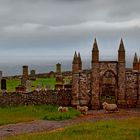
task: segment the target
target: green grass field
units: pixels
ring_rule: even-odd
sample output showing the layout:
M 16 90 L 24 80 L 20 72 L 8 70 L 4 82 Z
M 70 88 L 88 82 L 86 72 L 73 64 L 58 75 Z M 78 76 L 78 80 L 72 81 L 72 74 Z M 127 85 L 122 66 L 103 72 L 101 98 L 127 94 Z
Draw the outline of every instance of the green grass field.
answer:
M 13 137 L 9 137 L 4 140 L 140 140 L 140 118 L 130 118 L 132 119 L 117 121 L 113 120 L 109 121 L 101 121 L 88 123 L 84 123 L 73 126 L 67 127 L 63 129 L 61 129 L 57 131 L 49 132 L 50 133 L 45 132 L 29 134 L 26 134 Z
M 56 81 L 55 78 L 38 78 L 34 81 L 32 81 L 32 89 L 34 90 L 38 84 L 42 86 L 44 88 L 47 86 L 45 85 L 49 85 L 51 89 L 53 89 L 55 85 Z M 20 80 L 18 79 L 11 79 L 7 80 L 7 91 L 12 92 L 16 91 L 15 90 L 15 87 L 21 84 Z
M 80 112 L 70 107 L 69 106 L 69 111 L 64 113 L 58 112 L 58 106 L 48 105 L 37 105 L 33 106 L 26 106 L 12 107 L 8 107 L 0 108 L 0 125 L 9 124 L 13 123 L 24 122 L 34 120 L 44 119 L 49 120 L 63 120 L 72 118 L 76 116 L 80 115 Z

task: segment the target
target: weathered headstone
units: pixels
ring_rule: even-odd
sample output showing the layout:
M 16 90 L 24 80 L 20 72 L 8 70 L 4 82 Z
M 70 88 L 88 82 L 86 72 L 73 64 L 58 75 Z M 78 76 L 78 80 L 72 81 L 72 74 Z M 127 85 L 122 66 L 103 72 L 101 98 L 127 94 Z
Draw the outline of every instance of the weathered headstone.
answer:
M 1 88 L 2 92 L 5 92 L 7 88 L 6 85 L 6 79 L 2 79 L 1 82 Z
M 66 78 L 64 78 L 64 84 L 69 84 L 69 82 L 70 80 Z
M 31 82 L 32 81 L 28 80 L 26 82 L 26 92 L 31 92 L 32 91 L 32 87 Z
M 52 89 L 50 87 L 50 85 L 46 85 L 45 91 Z
M 36 91 L 38 91 L 38 92 L 42 90 L 40 89 L 42 89 L 40 84 L 39 83 L 36 87 Z
M 64 86 L 63 88 L 63 84 L 55 84 L 55 90 L 63 90 Z
M 52 71 L 50 71 L 49 76 L 51 78 L 55 77 L 55 73 Z
M 56 77 L 56 83 L 59 84 L 63 84 L 64 83 L 63 76 L 60 75 Z
M 2 71 L 0 71 L 0 81 L 2 78 Z
M 31 70 L 30 73 L 30 80 L 36 80 L 35 71 L 36 70 Z

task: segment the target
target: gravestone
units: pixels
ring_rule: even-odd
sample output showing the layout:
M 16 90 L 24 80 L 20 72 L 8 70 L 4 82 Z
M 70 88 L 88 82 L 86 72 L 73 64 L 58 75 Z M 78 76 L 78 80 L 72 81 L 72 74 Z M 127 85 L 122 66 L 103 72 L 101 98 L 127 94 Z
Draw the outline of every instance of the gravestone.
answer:
M 63 90 L 64 88 L 63 84 L 55 84 L 55 90 Z
M 50 86 L 51 85 L 46 85 L 45 91 L 47 91 L 51 89 Z
M 49 72 L 49 77 L 52 78 L 54 78 L 55 77 L 55 73 L 52 71 Z
M 2 92 L 6 92 L 6 88 L 7 90 L 6 85 L 6 79 L 2 79 L 1 82 L 1 88 Z
M 63 84 L 64 82 L 63 76 L 60 75 L 56 77 L 56 83 L 59 84 Z
M 65 78 L 64 80 L 64 84 L 69 84 L 69 80 Z
M 36 87 L 36 91 L 38 91 L 38 92 L 42 90 L 40 89 L 42 89 L 40 84 L 39 83 Z
M 35 71 L 36 70 L 31 70 L 30 73 L 30 80 L 36 80 Z
M 28 80 L 26 82 L 26 91 L 27 93 L 32 91 L 32 87 L 31 82 L 32 81 Z
M 2 78 L 2 71 L 0 71 L 0 81 Z

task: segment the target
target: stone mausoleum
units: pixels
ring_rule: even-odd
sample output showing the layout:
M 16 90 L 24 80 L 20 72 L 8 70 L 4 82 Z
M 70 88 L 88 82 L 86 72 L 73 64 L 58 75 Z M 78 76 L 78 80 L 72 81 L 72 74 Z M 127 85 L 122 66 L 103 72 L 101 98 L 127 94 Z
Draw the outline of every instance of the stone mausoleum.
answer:
M 99 52 L 98 45 L 96 39 L 95 40 L 93 44 L 92 54 L 91 69 L 89 70 L 82 70 L 82 63 L 80 54 L 75 52 L 72 65 L 72 99 L 71 104 L 74 106 L 81 105 L 86 105 L 90 107 L 92 109 L 98 109 L 102 108 L 102 104 L 105 100 L 109 103 L 116 103 L 120 108 L 135 107 L 140 107 L 140 60 L 138 60 L 137 55 L 138 54 L 135 54 L 133 64 L 133 68 L 126 68 L 125 51 L 125 49 L 124 44 L 122 38 L 121 40 L 118 51 L 118 60 L 114 61 L 100 61 L 99 58 Z

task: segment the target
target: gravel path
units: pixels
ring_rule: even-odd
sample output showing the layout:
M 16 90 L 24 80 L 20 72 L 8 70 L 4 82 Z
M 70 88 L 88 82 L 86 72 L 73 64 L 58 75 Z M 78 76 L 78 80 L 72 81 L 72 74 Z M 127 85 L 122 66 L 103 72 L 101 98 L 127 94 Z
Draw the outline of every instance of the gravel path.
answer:
M 119 120 L 128 118 L 133 117 L 140 117 L 140 109 L 129 109 L 125 110 L 121 110 L 117 112 L 113 113 L 107 113 L 102 110 L 96 111 L 88 111 L 88 114 L 84 116 L 81 116 L 77 118 L 69 120 L 61 121 L 56 121 L 38 120 L 30 122 L 26 122 L 14 124 L 4 125 L 5 126 L 0 126 L 0 139 L 6 136 L 22 134 L 27 133 L 36 132 L 47 131 L 51 131 L 60 128 L 70 125 L 71 125 L 83 122 L 91 121 L 106 120 L 110 120 L 114 119 Z

